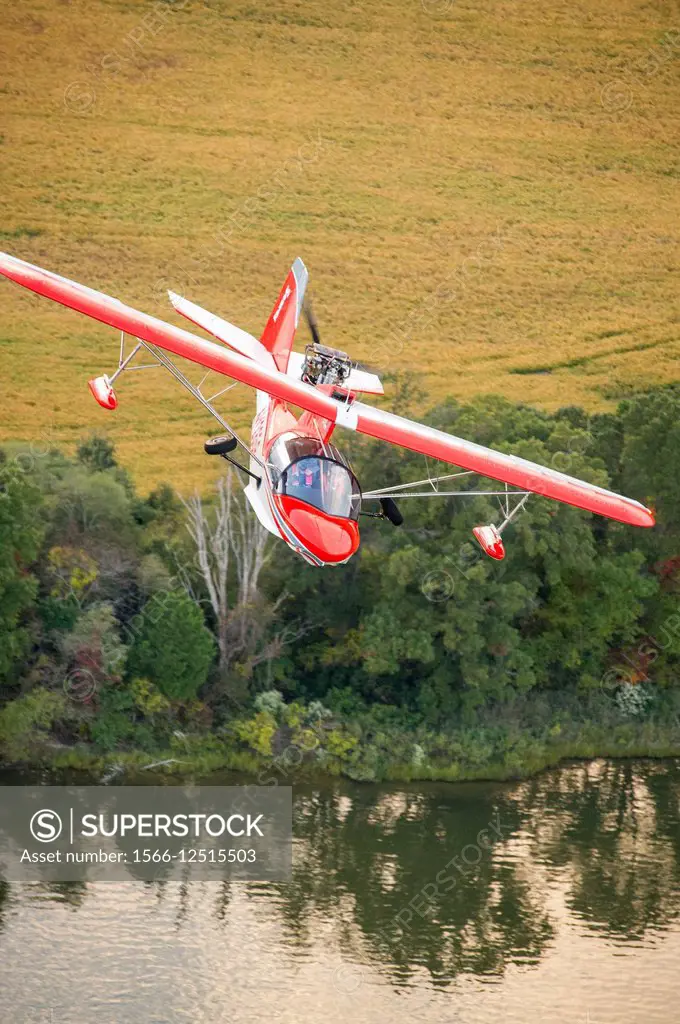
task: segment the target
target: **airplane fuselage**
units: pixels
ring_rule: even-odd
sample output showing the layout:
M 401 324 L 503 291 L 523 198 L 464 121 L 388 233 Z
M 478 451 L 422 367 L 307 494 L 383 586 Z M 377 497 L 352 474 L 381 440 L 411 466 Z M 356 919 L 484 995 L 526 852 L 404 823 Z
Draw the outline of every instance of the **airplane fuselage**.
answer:
M 329 442 L 333 424 L 306 412 L 298 420 L 285 403 L 262 392 L 257 392 L 257 412 L 252 425 L 250 470 L 259 481 L 251 478 L 245 493 L 262 526 L 275 536 L 284 540 L 296 553 L 315 566 L 343 564 L 358 548 L 360 540 L 357 522 L 361 497 L 358 485 L 344 457 Z

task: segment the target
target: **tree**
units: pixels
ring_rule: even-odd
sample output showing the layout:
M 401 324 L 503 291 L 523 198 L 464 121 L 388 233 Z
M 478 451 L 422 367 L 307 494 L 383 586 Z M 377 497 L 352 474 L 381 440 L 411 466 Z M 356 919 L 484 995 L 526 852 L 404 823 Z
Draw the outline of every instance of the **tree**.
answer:
M 677 554 L 679 528 L 678 511 L 680 504 L 680 387 L 669 387 L 620 403 L 619 414 L 625 433 L 622 455 L 621 486 L 642 501 L 653 502 L 659 522 L 655 531 L 643 531 L 649 535 L 643 541 L 642 551 L 654 544 L 659 555 L 661 549 L 668 557 Z
M 95 471 L 102 471 L 116 467 L 117 463 L 114 454 L 114 444 L 106 438 L 94 433 L 87 439 L 77 449 L 77 459 L 89 469 Z
M 96 688 L 103 684 L 118 682 L 122 676 L 126 657 L 126 648 L 121 642 L 118 631 L 119 627 L 112 606 L 107 603 L 95 603 L 78 617 L 71 631 L 63 636 L 61 642 L 62 651 L 67 658 L 70 671 L 75 686 L 87 690 L 89 681 L 93 693 Z
M 229 472 L 217 482 L 217 501 L 213 508 L 206 509 L 199 494 L 183 502 L 187 515 L 186 527 L 195 547 L 196 561 L 215 621 L 219 656 L 219 671 L 223 682 L 234 669 L 242 679 L 250 678 L 255 667 L 279 655 L 284 642 L 293 639 L 289 631 L 272 636 L 269 628 L 275 613 L 285 595 L 280 595 L 275 602 L 267 602 L 260 590 L 260 577 L 270 558 L 269 535 L 243 500 L 235 496 L 233 475 Z M 180 575 L 193 597 L 193 587 L 190 575 L 185 571 Z
M 500 564 L 484 557 L 470 534 L 476 523 L 499 522 L 499 509 L 486 497 L 470 499 L 405 504 L 406 521 L 400 531 L 370 520 L 364 528 L 361 557 L 323 576 L 305 568 L 289 582 L 296 614 L 308 612 L 316 628 L 309 641 L 296 653 L 289 673 L 304 696 L 323 698 L 330 687 L 349 687 L 369 704 L 385 703 L 420 711 L 429 722 L 444 728 L 464 716 L 469 723 L 480 719 L 475 709 L 514 701 L 531 690 L 593 688 L 606 672 L 608 651 L 639 644 L 645 601 L 655 598 L 659 585 L 643 568 L 643 556 L 631 548 L 642 539 L 626 528 L 534 496 L 508 532 L 507 558 Z M 427 419 L 437 427 L 607 486 L 608 475 L 584 414 L 572 408 L 555 417 L 494 398 L 464 406 L 449 400 L 433 410 Z M 387 474 L 381 450 L 366 446 L 356 461 L 360 476 L 376 484 L 405 482 L 425 476 L 423 457 L 393 449 Z M 448 470 L 430 464 L 432 473 Z
M 53 528 L 62 537 L 71 539 L 86 536 L 90 544 L 115 543 L 133 544 L 136 528 L 132 515 L 130 496 L 121 482 L 108 472 L 91 472 L 78 465 L 67 468 L 52 488 L 51 499 Z
M 134 625 L 134 639 L 128 655 L 129 677 L 145 677 L 155 683 L 162 694 L 174 701 L 188 701 L 194 698 L 206 681 L 214 655 L 214 640 L 206 626 L 201 608 L 182 591 L 169 591 L 156 594 L 148 601 Z
M 23 615 L 33 606 L 37 590 L 37 582 L 30 569 L 38 553 L 43 531 L 40 520 L 40 493 L 30 478 L 15 461 L 6 461 L 2 452 L 0 464 L 0 680 L 7 677 L 17 660 L 25 651 L 29 635 L 22 623 Z

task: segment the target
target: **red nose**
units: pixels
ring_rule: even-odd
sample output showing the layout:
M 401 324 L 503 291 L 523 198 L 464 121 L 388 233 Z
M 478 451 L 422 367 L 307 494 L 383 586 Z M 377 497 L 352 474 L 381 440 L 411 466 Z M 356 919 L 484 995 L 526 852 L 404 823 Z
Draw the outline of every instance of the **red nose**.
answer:
M 346 561 L 357 549 L 360 541 L 358 526 L 355 521 L 342 517 L 333 517 L 290 496 L 277 496 L 276 501 L 280 510 L 293 533 L 311 553 L 324 562 L 335 563 Z

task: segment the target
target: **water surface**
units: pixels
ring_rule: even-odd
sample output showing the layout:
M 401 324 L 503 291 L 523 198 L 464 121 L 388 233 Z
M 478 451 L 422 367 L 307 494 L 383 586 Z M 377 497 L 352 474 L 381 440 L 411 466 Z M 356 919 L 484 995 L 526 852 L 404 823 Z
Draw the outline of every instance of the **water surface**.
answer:
M 387 1024 L 414 1019 L 426 1022 L 569 1024 L 666 1024 L 680 1019 L 680 834 L 679 823 L 680 761 L 596 762 L 563 766 L 526 782 L 505 784 L 322 785 L 296 788 L 294 872 L 291 884 L 144 883 L 1 886 L 0 891 L 0 1020 L 20 1024 L 336 1024 Z

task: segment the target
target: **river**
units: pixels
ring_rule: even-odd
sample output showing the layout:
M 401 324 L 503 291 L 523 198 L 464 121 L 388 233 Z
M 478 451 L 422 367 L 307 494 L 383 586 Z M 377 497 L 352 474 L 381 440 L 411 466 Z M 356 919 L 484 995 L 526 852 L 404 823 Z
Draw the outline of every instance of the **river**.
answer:
M 342 782 L 295 787 L 293 882 L 289 883 L 121 883 L 0 885 L 0 1021 L 15 1024 L 394 1024 L 413 1020 L 454 1024 L 669 1024 L 680 1019 L 680 761 L 597 761 L 564 765 L 522 783 L 361 785 Z

